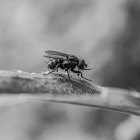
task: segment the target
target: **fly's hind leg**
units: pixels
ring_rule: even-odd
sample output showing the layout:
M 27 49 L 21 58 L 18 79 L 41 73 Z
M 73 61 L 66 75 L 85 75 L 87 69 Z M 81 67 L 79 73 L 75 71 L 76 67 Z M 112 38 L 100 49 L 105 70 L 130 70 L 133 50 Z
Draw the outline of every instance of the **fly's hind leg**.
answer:
M 71 70 L 72 72 L 77 74 L 78 75 L 78 79 L 79 81 L 79 76 L 81 72 L 78 70 L 79 71 L 72 69 Z
M 42 75 L 46 76 L 44 75 L 48 75 L 56 71 L 57 70 L 58 72 L 59 63 L 53 70 L 48 73 L 45 73 Z

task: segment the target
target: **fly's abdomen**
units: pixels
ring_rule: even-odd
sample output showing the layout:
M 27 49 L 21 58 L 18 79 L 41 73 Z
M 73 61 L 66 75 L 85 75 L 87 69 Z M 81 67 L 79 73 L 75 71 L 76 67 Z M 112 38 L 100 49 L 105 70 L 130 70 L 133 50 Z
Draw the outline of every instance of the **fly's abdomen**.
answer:
M 59 64 L 59 60 L 57 59 L 55 59 L 51 61 L 48 63 L 48 68 L 54 70 L 52 69 L 56 69 L 54 68 Z

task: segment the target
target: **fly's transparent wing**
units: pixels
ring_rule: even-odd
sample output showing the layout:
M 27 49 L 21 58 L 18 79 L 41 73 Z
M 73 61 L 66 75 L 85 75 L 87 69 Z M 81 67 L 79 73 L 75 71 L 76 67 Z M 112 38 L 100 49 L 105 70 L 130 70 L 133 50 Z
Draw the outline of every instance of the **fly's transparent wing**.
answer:
M 61 52 L 48 50 L 49 51 L 45 51 L 46 54 L 51 55 L 55 55 L 59 56 L 68 57 L 69 55 Z
M 66 60 L 66 58 L 61 56 L 57 56 L 49 55 L 44 55 L 44 57 L 51 59 L 57 59 Z

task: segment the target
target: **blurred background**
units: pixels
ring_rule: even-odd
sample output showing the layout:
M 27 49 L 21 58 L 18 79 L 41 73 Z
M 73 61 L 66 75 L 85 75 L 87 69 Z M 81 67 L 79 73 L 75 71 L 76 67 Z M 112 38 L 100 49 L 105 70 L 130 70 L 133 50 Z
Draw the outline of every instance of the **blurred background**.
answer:
M 119 87 L 133 90 L 140 91 L 140 18 L 140 0 L 119 0 L 115 1 L 109 0 L 23 0 L 0 0 L 0 69 L 9 70 L 18 70 L 18 69 L 29 72 L 39 72 L 47 70 L 45 62 L 48 61 L 43 56 L 45 50 L 54 50 L 77 55 L 85 59 L 89 66 L 93 68 L 93 70 L 83 73 L 88 77 L 92 78 L 96 84 L 104 86 Z M 0 107 L 0 137 L 5 140 L 65 140 L 63 139 L 72 140 L 136 140 L 140 139 L 140 118 L 132 116 L 111 112 L 96 110 L 91 108 L 67 105 L 63 105 L 38 103 L 29 103 L 27 104 L 13 105 L 9 107 Z

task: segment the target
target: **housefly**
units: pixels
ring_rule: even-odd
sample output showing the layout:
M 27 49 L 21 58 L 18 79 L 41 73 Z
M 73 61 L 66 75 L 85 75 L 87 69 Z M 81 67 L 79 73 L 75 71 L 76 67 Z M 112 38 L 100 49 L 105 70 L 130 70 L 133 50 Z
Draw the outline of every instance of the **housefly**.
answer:
M 44 52 L 47 54 L 43 57 L 49 58 L 51 60 L 48 63 L 48 68 L 52 70 L 52 72 L 51 70 L 48 74 L 47 72 L 47 75 L 56 71 L 58 71 L 59 68 L 66 71 L 68 75 L 69 80 L 70 78 L 70 77 L 69 73 L 71 72 L 75 73 L 79 76 L 80 76 L 84 79 L 88 80 L 89 81 L 93 81 L 84 77 L 83 76 L 82 71 L 85 70 L 90 70 L 92 69 L 88 69 L 87 66 L 87 65 L 84 60 L 75 56 L 71 54 L 68 54 L 56 51 L 49 50 Z

